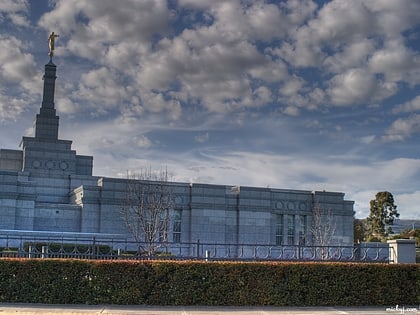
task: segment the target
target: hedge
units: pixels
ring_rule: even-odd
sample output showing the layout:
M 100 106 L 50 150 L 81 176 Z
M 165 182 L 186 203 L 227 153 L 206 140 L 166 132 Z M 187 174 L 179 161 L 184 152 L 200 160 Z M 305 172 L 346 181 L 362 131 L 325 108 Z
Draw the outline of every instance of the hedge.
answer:
M 252 262 L 142 261 L 103 261 L 51 259 L 8 259 L 0 259 L 0 302 L 15 302 L 61 304 L 131 304 L 154 305 L 227 305 L 258 306 L 264 305 L 281 306 L 375 306 L 398 305 L 420 305 L 420 266 L 415 264 L 403 265 L 394 264 L 279 262 Z

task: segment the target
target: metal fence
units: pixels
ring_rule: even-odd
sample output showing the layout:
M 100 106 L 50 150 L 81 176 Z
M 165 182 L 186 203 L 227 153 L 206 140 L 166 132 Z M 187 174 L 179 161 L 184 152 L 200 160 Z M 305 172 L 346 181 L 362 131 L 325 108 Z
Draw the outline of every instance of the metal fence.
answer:
M 151 244 L 139 243 L 123 239 L 75 238 L 70 237 L 54 238 L 32 238 L 25 236 L 16 237 L 8 236 L 2 237 L 0 234 L 0 257 L 43 258 L 104 259 L 102 260 L 121 259 L 141 260 L 146 259 L 191 260 L 231 260 L 254 261 L 331 261 L 378 262 L 389 263 L 390 249 L 387 244 L 381 243 L 373 245 L 360 244 L 353 246 L 280 246 L 260 244 L 222 244 L 206 243 L 198 241 L 190 243 L 153 243 L 153 255 L 148 254 L 146 249 Z

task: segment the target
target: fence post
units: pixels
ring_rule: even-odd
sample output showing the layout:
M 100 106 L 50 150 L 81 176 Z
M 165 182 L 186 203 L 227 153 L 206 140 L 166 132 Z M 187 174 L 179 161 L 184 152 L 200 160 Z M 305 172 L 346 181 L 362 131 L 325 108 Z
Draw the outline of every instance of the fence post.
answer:
M 199 249 L 200 245 L 200 241 L 198 238 L 197 243 L 197 247 L 196 258 L 198 259 L 200 257 L 200 253 Z
M 395 240 L 388 240 L 387 242 L 390 248 L 390 263 L 416 263 L 416 253 L 415 240 L 405 239 L 397 239 Z
M 97 237 L 93 236 L 92 245 L 92 259 L 95 259 L 96 257 L 96 238 Z
M 49 250 L 48 246 L 42 246 L 42 251 L 41 258 L 48 258 L 48 250 Z
M 28 248 L 28 258 L 33 258 L 33 247 L 31 244 Z

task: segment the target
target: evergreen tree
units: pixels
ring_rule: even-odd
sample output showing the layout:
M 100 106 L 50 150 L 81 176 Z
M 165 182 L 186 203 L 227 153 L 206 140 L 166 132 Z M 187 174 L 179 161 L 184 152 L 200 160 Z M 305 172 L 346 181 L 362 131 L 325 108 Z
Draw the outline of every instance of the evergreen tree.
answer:
M 367 233 L 368 233 L 366 225 L 366 220 L 364 219 L 359 219 L 355 218 L 354 221 L 354 241 L 355 243 L 359 243 L 365 241 Z
M 391 225 L 393 222 L 395 217 L 399 217 L 399 213 L 397 211 L 397 207 L 394 203 L 394 199 L 392 193 L 385 191 L 383 192 L 378 192 L 375 199 L 370 201 L 370 213 L 366 220 L 368 228 L 369 239 L 373 239 L 371 238 L 382 240 L 386 238 L 392 231 Z

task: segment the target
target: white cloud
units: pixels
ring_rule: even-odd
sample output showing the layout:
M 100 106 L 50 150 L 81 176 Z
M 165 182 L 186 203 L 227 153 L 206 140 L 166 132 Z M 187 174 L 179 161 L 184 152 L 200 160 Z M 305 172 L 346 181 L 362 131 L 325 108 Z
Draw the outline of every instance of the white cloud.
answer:
M 350 69 L 344 73 L 337 75 L 331 79 L 329 93 L 332 103 L 339 105 L 345 105 L 360 104 L 369 100 L 372 96 L 376 89 L 376 84 L 375 79 L 372 74 L 362 69 Z
M 380 81 L 371 73 L 367 70 L 359 68 L 357 69 L 350 69 L 343 73 L 334 76 L 329 83 L 330 87 L 328 88 L 327 92 L 333 105 L 357 105 L 367 103 L 371 103 L 380 101 L 396 93 L 397 89 L 397 85 L 394 83 Z
M 404 212 L 414 213 L 415 196 L 409 198 L 417 184 L 418 160 L 397 158 L 413 154 L 390 149 L 380 135 L 386 129 L 384 140 L 397 140 L 415 143 L 414 135 L 420 132 L 420 118 L 403 114 L 419 112 L 418 96 L 414 95 L 420 81 L 417 33 L 420 1 L 414 0 L 388 1 L 378 0 L 330 1 L 318 8 L 316 2 L 308 0 L 270 1 L 147 0 L 141 1 L 128 0 L 117 6 L 113 0 L 59 1 L 50 2 L 51 10 L 41 18 L 39 25 L 46 30 L 59 32 L 55 59 L 58 65 L 56 104 L 59 113 L 65 114 L 59 123 L 63 138 L 72 139 L 79 154 L 95 155 L 95 174 L 113 176 L 129 169 L 167 166 L 180 180 L 221 184 L 266 186 L 283 188 L 344 191 L 347 198 L 357 200 L 355 209 L 362 218 L 377 190 L 391 190 L 396 198 L 405 194 Z M 14 36 L 0 37 L 0 105 L 1 135 L 7 134 L 8 122 L 30 113 L 29 106 L 38 106 L 42 87 L 42 68 L 37 64 L 39 45 L 27 36 L 40 37 L 38 28 L 24 37 L 15 26 Z M 2 1 L 0 5 L 17 3 L 21 9 L 8 9 L 0 14 L 0 23 L 23 24 L 28 13 L 22 6 L 24 2 Z M 394 117 L 388 116 L 392 103 L 400 104 L 393 109 Z M 196 152 L 197 140 L 204 151 Z M 396 120 L 389 126 L 390 117 Z M 361 157 L 353 153 L 363 152 Z
M 324 63 L 329 71 L 335 73 L 339 73 L 347 70 L 353 68 L 359 68 L 365 66 L 369 56 L 375 49 L 375 44 L 373 40 L 369 39 L 361 39 L 363 40 L 348 43 L 343 45 L 342 49 L 333 54 L 325 59 Z
M 153 161 L 155 168 L 166 164 L 169 170 L 175 172 L 174 180 L 185 182 L 199 182 L 230 185 L 253 185 L 259 187 L 284 188 L 310 190 L 345 191 L 347 200 L 358 200 L 355 209 L 358 218 L 366 218 L 369 212 L 369 202 L 378 191 L 390 191 L 399 203 L 400 196 L 405 190 L 412 191 L 411 182 L 420 173 L 420 160 L 412 159 L 398 159 L 381 161 L 362 165 L 352 164 L 347 160 L 330 157 L 316 158 L 312 156 L 305 157 L 292 155 L 267 154 L 246 152 L 227 152 L 201 151 L 205 159 L 197 158 L 197 152 L 188 152 L 178 156 L 162 157 Z M 415 217 L 418 212 L 417 203 L 410 203 L 407 199 L 399 208 L 403 218 Z M 134 169 L 139 160 L 131 160 L 126 166 Z M 188 166 L 183 162 L 188 161 Z
M 43 15 L 39 23 L 45 30 L 55 29 L 68 39 L 66 48 L 72 54 L 93 60 L 101 59 L 113 61 L 114 65 L 117 61 L 113 58 L 126 55 L 124 47 L 119 50 L 118 46 L 128 47 L 126 43 L 137 42 L 149 46 L 149 41 L 154 34 L 166 31 L 171 15 L 166 5 L 166 1 L 161 0 L 151 1 L 125 1 L 123 5 L 116 6 L 113 0 L 93 0 L 89 1 L 77 0 L 71 2 L 58 0 L 53 10 Z M 107 56 L 109 51 L 113 56 Z M 83 15 L 83 19 L 78 18 Z
M 393 113 L 407 113 L 420 111 L 420 96 L 416 96 L 415 98 L 409 101 L 402 104 L 397 105 L 393 110 Z
M 134 137 L 134 140 L 136 144 L 139 148 L 146 149 L 150 148 L 152 146 L 152 142 L 147 136 L 143 135 L 139 135 Z
M 386 132 L 386 135 L 382 138 L 386 141 L 402 141 L 413 135 L 411 134 L 420 133 L 420 114 L 415 114 L 405 118 L 399 118 L 394 121 L 390 127 Z
M 0 91 L 0 120 L 16 120 L 34 100 L 33 98 L 39 94 L 42 84 L 38 78 L 42 76 L 37 70 L 33 56 L 25 51 L 27 48 L 22 41 L 13 36 L 0 35 L 0 82 L 1 86 Z
M 57 110 L 59 114 L 75 114 L 81 110 L 80 105 L 74 102 L 69 98 L 68 97 L 64 97 L 62 98 L 58 98 L 58 99 L 55 103 Z
M 170 115 L 168 117 L 172 120 L 177 120 L 181 116 L 182 110 L 181 106 L 179 101 L 172 99 L 167 100 L 162 93 L 155 93 L 146 91 L 141 94 L 142 104 L 144 109 L 152 113 L 162 113 L 166 112 Z
M 100 67 L 102 68 L 92 70 L 82 75 L 79 84 L 78 91 L 73 94 L 75 99 L 87 101 L 91 110 L 94 110 L 95 113 L 102 114 L 106 113 L 111 108 L 117 108 L 122 105 L 121 102 L 128 96 L 126 91 L 119 79 L 117 74 L 105 67 Z
M 311 28 L 311 32 L 317 40 L 324 42 L 329 41 L 347 42 L 364 37 L 374 27 L 374 20 L 372 19 L 372 15 L 362 1 L 351 1 L 335 0 L 324 5 L 319 12 L 317 18 L 309 22 L 309 27 Z
M 420 203 L 420 193 L 419 189 L 409 193 L 401 193 L 394 195 L 394 200 L 401 217 L 404 218 L 408 218 L 420 220 L 420 212 L 418 206 Z M 412 211 L 416 209 L 418 211 Z
M 288 25 L 282 13 L 277 5 L 269 4 L 259 1 L 254 2 L 244 6 L 233 1 L 225 2 L 215 8 L 216 21 L 219 30 L 227 33 L 239 38 L 251 38 L 254 40 L 268 40 L 279 37 L 285 34 Z
M 399 40 L 387 42 L 387 46 L 383 49 L 375 51 L 369 61 L 369 68 L 374 73 L 380 73 L 384 75 L 387 80 L 392 82 L 399 81 L 405 81 L 414 85 L 420 83 L 420 60 L 418 57 L 418 53 L 408 50 Z
M 398 36 L 404 31 L 418 24 L 420 17 L 420 3 L 416 0 L 390 1 L 376 0 L 370 1 L 366 1 L 360 0 L 370 11 L 374 13 L 376 17 L 375 22 L 377 32 L 380 32 L 388 37 Z
M 300 112 L 298 108 L 294 106 L 287 106 L 283 111 L 284 114 L 291 116 L 298 116 Z
M 28 19 L 29 11 L 29 5 L 27 0 L 2 0 L 0 4 L 0 22 L 4 20 L 12 22 L 14 25 L 18 26 L 29 27 L 30 23 Z
M 27 100 L 23 98 L 17 98 L 8 96 L 10 95 L 5 94 L 3 90 L 1 88 L 0 91 L 0 122 L 5 122 L 3 121 L 11 120 L 16 121 L 18 117 L 22 114 L 26 105 Z
M 286 96 L 292 96 L 297 94 L 302 88 L 305 84 L 305 82 L 302 78 L 298 77 L 295 76 L 288 79 L 281 87 L 279 91 L 281 95 Z
M 275 54 L 289 63 L 296 67 L 315 67 L 321 64 L 325 56 L 318 44 L 313 44 L 311 39 L 308 39 L 312 36 L 305 30 L 299 32 L 299 37 L 296 42 L 292 44 L 284 41 L 279 49 L 274 50 Z
M 208 132 L 206 132 L 206 133 L 198 135 L 194 137 L 195 141 L 199 143 L 204 143 L 208 141 L 210 137 Z
M 29 87 L 37 74 L 38 73 L 33 56 L 25 51 L 27 48 L 23 42 L 15 37 L 0 34 L 0 80 L 5 83 L 20 83 L 24 86 Z
M 374 135 L 367 135 L 369 136 L 365 136 L 360 139 L 360 142 L 364 144 L 369 144 L 373 143 L 376 139 L 376 136 Z

